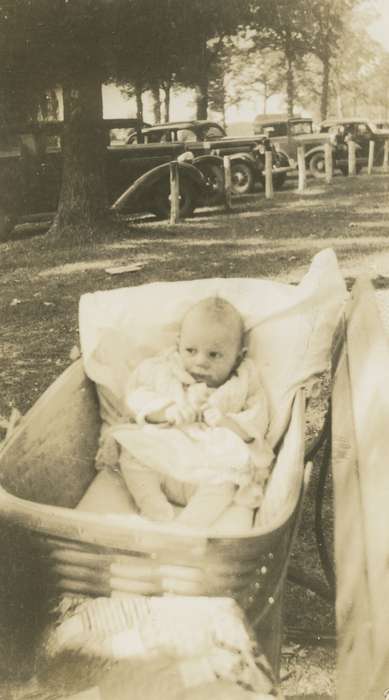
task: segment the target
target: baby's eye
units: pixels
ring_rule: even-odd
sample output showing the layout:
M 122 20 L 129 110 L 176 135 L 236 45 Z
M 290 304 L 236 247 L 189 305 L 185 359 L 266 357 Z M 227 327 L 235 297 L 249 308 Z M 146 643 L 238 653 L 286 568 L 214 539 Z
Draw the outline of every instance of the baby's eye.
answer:
M 213 351 L 209 353 L 209 357 L 212 359 L 220 359 L 222 356 L 223 355 L 219 352 Z
M 194 348 L 188 347 L 190 348 L 186 348 L 186 351 L 187 353 L 192 355 L 193 354 L 196 352 Z

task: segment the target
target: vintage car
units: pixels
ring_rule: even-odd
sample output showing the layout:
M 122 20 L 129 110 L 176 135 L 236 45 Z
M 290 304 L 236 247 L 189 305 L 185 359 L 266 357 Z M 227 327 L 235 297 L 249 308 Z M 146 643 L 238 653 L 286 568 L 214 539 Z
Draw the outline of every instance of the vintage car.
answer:
M 179 160 L 180 182 L 180 212 L 183 217 L 191 215 L 196 207 L 215 201 L 215 189 L 213 184 L 205 178 L 200 169 L 188 161 L 185 144 L 154 144 L 128 145 L 118 137 L 127 139 L 131 133 L 136 133 L 136 120 L 106 120 L 104 124 L 107 135 L 106 163 L 105 167 L 109 201 L 115 208 L 125 212 L 150 212 L 161 218 L 168 216 L 170 209 L 170 161 Z M 0 133 L 0 239 L 8 235 L 14 225 L 24 216 L 53 212 L 57 209 L 62 177 L 62 153 L 61 148 L 62 126 L 60 122 L 41 122 L 18 128 L 12 132 Z M 209 154 L 212 165 L 216 163 L 222 168 L 222 160 Z
M 272 146 L 265 136 L 228 137 L 222 126 L 215 122 L 207 120 L 193 120 L 158 124 L 142 130 L 141 137 L 135 133 L 130 136 L 128 143 L 133 144 L 141 142 L 147 144 L 168 143 L 172 145 L 179 143 L 185 144 L 187 151 L 193 154 L 193 163 L 199 167 L 205 175 L 212 180 L 217 191 L 223 174 L 218 163 L 204 162 L 204 156 L 212 155 L 222 157 L 226 155 L 230 156 L 231 166 L 232 192 L 240 195 L 253 191 L 256 183 L 264 184 L 265 150 L 272 150 L 273 156 L 273 184 L 276 189 L 281 188 L 287 176 L 287 172 L 293 169 L 286 154 L 279 149 Z
M 319 178 L 324 176 L 325 170 L 324 144 L 330 134 L 333 150 L 333 157 L 334 169 L 348 175 L 348 154 L 347 141 L 351 138 L 358 144 L 356 168 L 358 173 L 367 162 L 370 139 L 377 143 L 375 151 L 375 165 L 381 164 L 383 159 L 383 146 L 385 139 L 389 137 L 389 131 L 379 128 L 369 120 L 360 118 L 338 119 L 328 119 L 315 127 L 312 119 L 308 117 L 297 117 L 290 118 L 286 115 L 260 115 L 255 119 L 254 126 L 255 134 L 268 136 L 272 142 L 277 142 L 290 158 L 296 158 L 297 148 L 301 135 L 307 139 L 305 158 L 306 164 L 312 175 Z
M 385 140 L 389 139 L 389 130 L 382 128 L 378 128 L 376 124 L 367 119 L 355 117 L 357 118 L 329 119 L 320 123 L 320 133 L 328 133 L 333 135 L 336 141 L 337 147 L 337 163 L 340 170 L 346 175 L 348 171 L 347 166 L 347 141 L 351 139 L 357 143 L 357 172 L 361 170 L 368 162 L 369 147 L 369 141 L 375 141 L 374 165 L 382 165 L 384 153 L 384 146 Z
M 297 147 L 302 144 L 304 138 L 306 147 L 305 156 L 306 166 L 314 177 L 320 177 L 324 175 L 324 144 L 327 138 L 320 134 L 318 128 L 316 128 L 311 117 L 303 117 L 301 116 L 289 117 L 285 114 L 269 114 L 267 115 L 258 115 L 254 122 L 254 133 L 258 135 L 267 136 L 273 143 L 278 144 L 280 149 L 287 153 L 288 157 L 293 160 L 297 160 Z M 333 142 L 335 146 L 335 136 Z
M 270 114 L 268 115 L 260 115 L 255 118 L 254 123 L 254 134 L 258 136 L 268 136 L 272 142 L 278 143 L 282 151 L 286 152 L 289 158 L 295 160 L 297 159 L 297 148 L 298 144 L 296 137 L 303 135 L 315 135 L 313 120 L 309 117 L 304 117 L 298 116 L 291 118 L 283 114 Z

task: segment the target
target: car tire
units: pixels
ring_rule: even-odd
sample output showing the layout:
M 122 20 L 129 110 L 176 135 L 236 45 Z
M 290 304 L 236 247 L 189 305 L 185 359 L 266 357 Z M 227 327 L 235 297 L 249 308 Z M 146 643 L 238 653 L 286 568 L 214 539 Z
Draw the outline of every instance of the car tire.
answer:
M 231 188 L 232 194 L 241 195 L 251 192 L 254 188 L 254 176 L 251 167 L 243 162 L 231 162 Z
M 167 219 L 170 215 L 170 182 L 167 180 L 161 182 L 151 191 L 152 203 L 149 210 L 159 219 Z M 180 197 L 179 214 L 180 218 L 189 218 L 193 213 L 196 205 L 195 198 L 195 194 L 193 186 L 186 178 L 181 178 L 180 183 Z
M 310 157 L 308 166 L 311 174 L 316 178 L 325 178 L 325 153 L 320 151 L 314 154 Z
M 7 211 L 0 207 L 0 241 L 7 241 L 15 225 L 15 218 L 5 212 Z
M 194 164 L 198 168 L 212 188 L 209 194 L 204 197 L 203 202 L 204 206 L 214 206 L 223 202 L 224 198 L 224 172 L 222 167 L 213 163 L 199 163 L 198 165 Z

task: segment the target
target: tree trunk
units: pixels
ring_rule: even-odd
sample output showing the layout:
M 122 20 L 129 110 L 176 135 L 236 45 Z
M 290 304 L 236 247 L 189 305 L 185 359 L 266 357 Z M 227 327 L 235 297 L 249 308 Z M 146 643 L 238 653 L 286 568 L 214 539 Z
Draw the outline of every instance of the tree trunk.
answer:
M 143 124 L 144 119 L 143 118 L 143 90 L 141 85 L 136 83 L 135 87 L 136 107 L 136 116 L 139 124 Z
M 287 110 L 289 118 L 293 117 L 294 113 L 295 91 L 294 77 L 293 62 L 291 57 L 287 55 L 287 70 L 286 74 L 287 88 Z
M 267 113 L 267 106 L 269 97 L 268 92 L 268 87 L 266 79 L 263 84 L 263 114 L 266 115 Z
M 170 112 L 171 90 L 171 80 L 166 80 L 163 85 L 164 95 L 164 100 L 163 104 L 164 108 L 164 122 L 166 123 L 170 121 Z
M 220 99 L 221 103 L 222 123 L 224 129 L 226 130 L 227 128 L 226 123 L 227 119 L 226 118 L 226 91 L 225 74 L 224 70 L 223 70 L 221 78 L 221 94 Z
M 153 117 L 155 123 L 161 123 L 161 108 L 160 89 L 159 85 L 153 85 L 151 90 L 152 98 Z
M 343 108 L 342 91 L 339 82 L 339 81 L 337 74 L 333 75 L 333 81 L 335 93 L 336 105 L 336 115 L 338 119 L 344 118 L 343 117 Z
M 196 95 L 196 118 L 199 120 L 207 119 L 208 113 L 208 97 L 209 81 L 207 57 L 207 51 L 206 38 L 203 37 L 199 53 L 199 73 L 195 91 Z
M 207 119 L 208 113 L 208 81 L 205 77 L 196 87 L 196 120 L 202 120 Z
M 327 54 L 323 59 L 323 73 L 322 82 L 321 103 L 320 110 L 321 116 L 321 120 L 324 121 L 327 117 L 328 113 L 329 93 L 330 71 L 330 60 Z
M 100 235 L 107 222 L 108 214 L 105 173 L 105 155 L 106 149 L 105 136 L 102 124 L 102 94 L 100 81 L 92 80 L 73 79 L 63 86 L 64 126 L 62 149 L 63 157 L 63 168 L 62 183 L 57 214 L 48 233 L 49 238 L 66 243 L 80 243 L 93 241 Z

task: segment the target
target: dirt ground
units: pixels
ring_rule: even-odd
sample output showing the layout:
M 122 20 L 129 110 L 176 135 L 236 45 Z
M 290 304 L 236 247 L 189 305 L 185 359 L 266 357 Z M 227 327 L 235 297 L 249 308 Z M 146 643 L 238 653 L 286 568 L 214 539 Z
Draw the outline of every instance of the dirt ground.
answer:
M 358 274 L 368 274 L 378 286 L 389 286 L 389 176 L 378 171 L 374 176 L 361 175 L 355 178 L 335 177 L 331 186 L 310 180 L 305 194 L 297 193 L 297 181 L 289 178 L 286 188 L 269 201 L 260 193 L 236 200 L 232 212 L 217 210 L 200 210 L 191 219 L 174 226 L 154 221 L 149 217 L 128 220 L 128 234 L 92 248 L 53 249 L 42 235 L 30 237 L 39 227 L 20 226 L 15 232 L 15 240 L 0 244 L 0 302 L 2 327 L 0 353 L 0 439 L 4 436 L 6 423 L 13 407 L 24 413 L 69 363 L 71 348 L 79 345 L 77 312 L 79 296 L 84 293 L 163 280 L 191 279 L 209 277 L 264 277 L 291 283 L 301 280 L 314 254 L 323 248 L 332 247 L 336 251 L 340 266 L 349 286 Z M 282 664 L 282 688 L 285 694 L 333 694 L 335 686 L 334 609 L 331 603 L 299 585 L 289 584 L 286 601 L 285 635 Z M 325 585 L 313 536 L 313 502 L 318 468 L 316 464 L 303 516 L 303 524 L 293 552 L 292 563 L 318 578 Z M 0 685 L 0 700 L 22 700 L 45 697 L 33 682 Z M 324 505 L 328 538 L 331 542 L 331 490 L 329 486 Z M 138 264 L 138 269 L 113 275 L 105 270 L 129 265 Z M 316 417 L 320 423 L 324 408 L 321 404 Z

